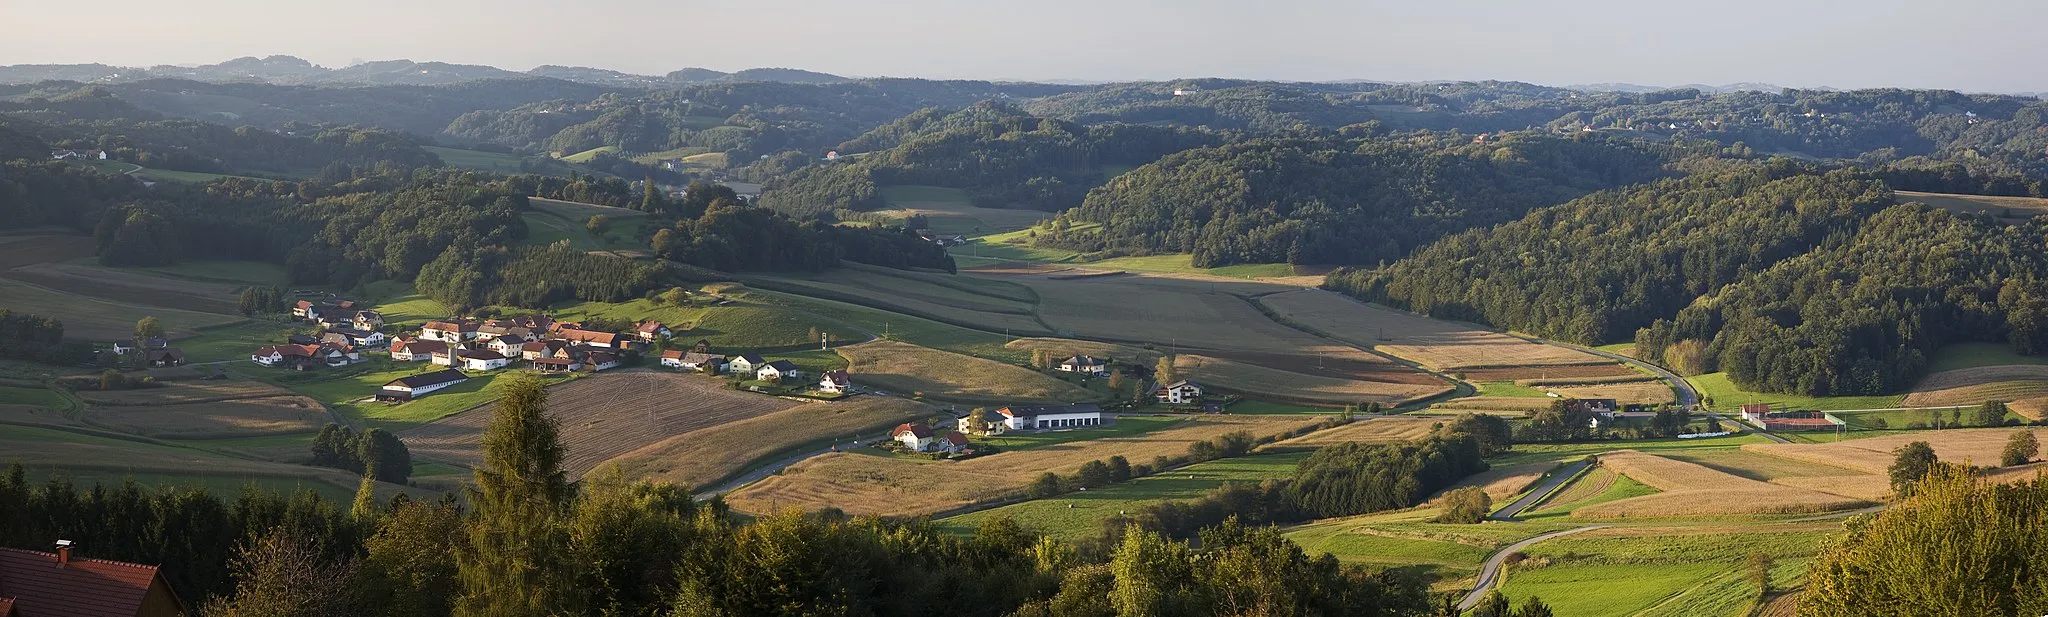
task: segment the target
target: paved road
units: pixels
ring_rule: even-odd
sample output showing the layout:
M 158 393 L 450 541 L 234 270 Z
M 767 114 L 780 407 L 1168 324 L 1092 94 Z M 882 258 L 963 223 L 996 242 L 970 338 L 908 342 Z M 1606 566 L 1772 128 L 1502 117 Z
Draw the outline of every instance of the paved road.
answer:
M 1610 527 L 1612 525 L 1592 525 L 1537 536 L 1510 545 L 1497 552 L 1488 559 L 1479 575 L 1474 588 L 1458 603 L 1457 608 L 1461 611 L 1471 608 L 1495 585 L 1507 557 L 1512 554 L 1536 543 L 1563 536 Z
M 1498 510 L 1491 516 L 1494 520 L 1513 521 L 1524 511 L 1534 506 L 1558 487 L 1575 477 L 1591 463 L 1591 459 L 1584 459 L 1559 468 L 1546 480 L 1540 485 L 1528 491 L 1519 499 Z

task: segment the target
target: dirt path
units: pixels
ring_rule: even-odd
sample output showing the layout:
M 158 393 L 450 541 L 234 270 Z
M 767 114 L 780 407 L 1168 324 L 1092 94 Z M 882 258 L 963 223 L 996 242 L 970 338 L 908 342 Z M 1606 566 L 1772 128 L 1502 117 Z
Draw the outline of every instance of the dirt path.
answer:
M 1611 527 L 1613 525 L 1590 525 L 1541 535 L 1518 542 L 1505 547 L 1488 558 L 1476 581 L 1473 589 L 1458 603 L 1457 608 L 1461 611 L 1471 609 L 1498 581 L 1500 571 L 1509 555 L 1522 550 L 1536 543 L 1564 536 Z
M 1527 492 L 1520 498 L 1497 510 L 1490 518 L 1496 520 L 1514 522 L 1520 514 L 1536 505 L 1564 484 L 1578 477 L 1581 472 L 1591 465 L 1591 460 L 1584 459 L 1560 468 L 1541 484 Z

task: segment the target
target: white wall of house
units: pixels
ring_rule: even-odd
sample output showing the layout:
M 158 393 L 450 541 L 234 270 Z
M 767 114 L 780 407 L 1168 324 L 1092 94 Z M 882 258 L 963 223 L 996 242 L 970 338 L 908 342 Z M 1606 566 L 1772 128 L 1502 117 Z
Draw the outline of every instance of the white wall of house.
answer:
M 929 437 L 919 438 L 914 433 L 907 431 L 897 433 L 896 438 L 899 442 L 915 451 L 921 452 L 927 450 L 931 445 L 935 438 Z
M 1095 426 L 1102 424 L 1102 412 L 1089 412 L 1087 413 L 1049 414 L 1026 417 L 1005 417 L 1005 423 L 1010 429 L 1074 428 L 1078 427 Z
M 476 358 L 464 358 L 464 368 L 471 370 L 484 371 L 493 370 L 505 367 L 508 360 L 501 358 L 490 359 Z

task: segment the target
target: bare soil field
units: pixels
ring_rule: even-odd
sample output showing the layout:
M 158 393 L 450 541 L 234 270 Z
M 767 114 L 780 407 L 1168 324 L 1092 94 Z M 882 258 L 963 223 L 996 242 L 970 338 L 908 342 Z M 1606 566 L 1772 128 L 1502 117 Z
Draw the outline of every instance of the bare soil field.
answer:
M 1183 456 L 1190 444 L 1242 429 L 1261 436 L 1280 433 L 1322 421 L 1320 417 L 1284 416 L 1215 416 L 1189 419 L 1174 427 L 1142 435 L 1096 439 L 996 454 L 962 461 L 935 461 L 839 452 L 814 458 L 728 496 L 726 501 L 738 510 L 753 513 L 773 513 L 789 508 L 817 509 L 831 505 L 850 514 L 904 517 L 930 514 L 977 503 L 1000 500 L 1012 496 L 1042 472 L 1070 474 L 1085 462 L 1121 455 L 1133 461 L 1147 461 L 1156 456 Z
M 76 393 L 80 398 L 95 406 L 148 406 L 213 402 L 295 395 L 294 391 L 252 380 L 182 380 L 178 381 L 162 381 L 163 387 L 129 390 L 101 391 L 81 391 Z
M 1575 509 L 1572 516 L 1580 518 L 1626 518 L 1672 516 L 1744 515 L 1816 513 L 1842 510 L 1869 505 L 1869 501 L 1803 488 L 1756 481 L 1695 464 L 1629 450 L 1600 455 L 1600 465 L 1663 492 L 1652 495 L 1624 499 Z
M 1189 378 L 1213 387 L 1257 396 L 1309 402 L 1342 404 L 1374 402 L 1390 405 L 1398 405 L 1451 391 L 1454 387 L 1439 381 L 1434 384 L 1360 380 L 1295 373 L 1220 357 L 1184 353 L 1176 357 L 1176 369 Z
M 1040 296 L 1039 317 L 1052 326 L 1079 336 L 1105 340 L 1175 345 L 1182 349 L 1198 349 L 1362 357 L 1370 354 L 1287 327 L 1266 317 L 1243 297 L 1291 288 L 1252 281 L 1215 281 L 1146 274 L 1136 274 L 1106 278 L 1057 280 L 1042 276 L 1002 277 L 1031 288 Z
M 864 396 L 837 402 L 807 404 L 672 437 L 639 448 L 613 459 L 628 477 L 676 484 L 698 489 L 717 483 L 754 466 L 801 449 L 822 449 L 837 440 L 847 444 L 855 440 L 887 439 L 885 432 L 903 422 L 931 416 L 938 411 L 932 407 L 906 399 Z
M 1544 473 L 1558 466 L 1554 461 L 1541 461 L 1511 466 L 1496 466 L 1484 472 L 1470 476 L 1448 488 L 1446 491 L 1469 486 L 1477 486 L 1482 488 L 1493 502 L 1500 504 L 1521 493 L 1540 479 Z
M 64 261 L 92 256 L 95 251 L 93 238 L 84 236 L 23 236 L 7 238 L 6 242 L 0 244 L 0 272 L 23 266 Z
M 1918 383 L 1900 404 L 1909 407 L 1935 407 L 1979 404 L 1993 400 L 2007 401 L 2013 411 L 2034 419 L 2042 418 L 2044 409 L 2048 409 L 2048 365 L 2000 365 L 1945 371 L 1928 375 Z
M 1277 442 L 1266 447 L 1273 448 L 1313 448 L 1351 442 L 1372 444 L 1393 443 L 1423 438 L 1429 435 L 1435 425 L 1445 421 L 1439 418 L 1398 416 L 1365 418 L 1340 426 Z
M 1488 367 L 1506 369 L 1528 366 L 1597 364 L 1607 362 L 1605 358 L 1558 346 L 1536 343 L 1510 336 L 1360 302 L 1333 292 L 1312 289 L 1288 291 L 1260 297 L 1258 301 L 1281 316 L 1319 332 L 1445 371 L 1468 367 Z M 1502 373 L 1498 376 L 1518 379 L 1538 377 L 1538 373 Z
M 986 404 L 1033 403 L 1056 404 L 1099 400 L 1102 395 L 1030 369 L 1000 362 L 893 341 L 879 340 L 839 348 L 835 351 L 849 362 L 849 371 L 857 382 L 904 394 L 920 392 L 934 398 Z
M 116 302 L 163 307 L 188 311 L 229 315 L 236 313 L 238 288 L 232 285 L 180 279 L 140 272 L 69 263 L 45 263 L 19 267 L 3 272 L 0 276 L 38 285 L 58 291 Z
M 788 409 L 800 404 L 774 397 L 725 389 L 723 381 L 697 375 L 637 370 L 601 374 L 564 383 L 549 389 L 549 411 L 561 422 L 560 439 L 566 451 L 564 468 L 576 477 L 617 456 L 678 435 Z M 481 437 L 496 407 L 489 403 L 401 433 L 415 456 L 471 466 L 481 460 Z
M 847 302 L 999 332 L 1007 330 L 1022 335 L 1047 334 L 1048 330 L 1034 318 L 1030 305 L 991 296 L 978 296 L 941 286 L 911 282 L 900 279 L 875 280 L 883 277 L 849 271 L 835 271 L 816 280 L 794 277 L 751 277 L 747 280 L 759 288 Z M 845 278 L 866 280 L 836 281 Z

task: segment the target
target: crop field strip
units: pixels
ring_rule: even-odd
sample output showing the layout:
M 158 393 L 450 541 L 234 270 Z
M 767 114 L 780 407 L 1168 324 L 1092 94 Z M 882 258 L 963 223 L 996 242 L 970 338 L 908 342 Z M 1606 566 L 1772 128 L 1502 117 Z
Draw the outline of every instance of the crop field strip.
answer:
M 1389 405 L 1398 405 L 1451 391 L 1453 386 L 1439 382 L 1432 384 L 1408 384 L 1306 375 L 1218 357 L 1187 353 L 1176 356 L 1175 367 L 1180 373 L 1210 386 L 1224 390 L 1245 393 L 1265 398 L 1319 404 L 1347 404 L 1363 402 L 1377 402 Z
M 1051 498 L 1033 500 L 936 521 L 944 528 L 959 532 L 970 532 L 981 522 L 991 517 L 1007 516 L 1026 528 L 1063 540 L 1078 540 L 1100 532 L 1103 521 L 1156 502 L 1196 499 L 1211 490 L 1230 483 L 1255 484 L 1268 479 L 1291 477 L 1298 462 L 1309 454 L 1305 453 L 1262 454 L 1205 462 L 1126 482 Z
M 842 401 L 806 404 L 669 438 L 639 448 L 612 459 L 630 477 L 673 483 L 699 490 L 727 480 L 751 467 L 802 451 L 821 450 L 836 444 L 846 444 L 856 440 L 887 439 L 886 431 L 903 422 L 928 418 L 938 410 L 922 403 L 899 398 L 862 396 Z
M 1516 367 L 1559 366 L 1585 366 L 1611 362 L 1597 356 L 1567 348 L 1539 343 L 1463 325 L 1362 303 L 1327 290 L 1297 289 L 1258 297 L 1258 301 L 1279 315 L 1321 333 L 1407 359 L 1438 370 L 1453 371 L 1467 366 L 1491 369 L 1492 377 L 1505 380 L 1542 377 L 1542 368 L 1519 374 L 1503 370 Z
M 1049 330 L 1034 315 L 1030 307 L 1021 303 L 983 296 L 984 303 L 950 299 L 941 301 L 935 300 L 936 296 L 919 296 L 915 291 L 902 287 L 883 287 L 783 277 L 752 276 L 745 279 L 752 285 L 766 289 L 850 303 L 972 328 L 998 332 L 1009 331 L 1021 336 L 1050 334 Z M 911 284 L 912 289 L 921 288 L 925 291 L 941 290 L 948 294 L 963 296 L 970 295 L 944 286 Z
M 8 278 L 71 294 L 120 303 L 161 307 L 193 312 L 231 315 L 237 312 L 237 296 L 241 286 L 232 284 L 203 282 L 169 277 L 147 272 L 116 269 L 70 263 L 46 263 L 19 267 L 0 274 Z
M 762 395 L 725 389 L 721 381 L 695 375 L 645 371 L 628 371 L 596 375 L 550 388 L 548 409 L 560 421 L 560 438 L 565 450 L 564 467 L 574 478 L 615 457 L 677 435 L 795 407 L 798 403 Z M 481 438 L 495 411 L 495 404 L 484 405 L 402 433 L 416 456 L 469 466 L 482 460 Z
M 1277 434 L 1312 424 L 1321 418 L 1296 416 L 1221 416 L 1190 419 L 1177 426 L 1144 435 L 1098 439 L 1045 448 L 1000 453 L 956 462 L 942 462 L 839 452 L 812 459 L 728 496 L 727 501 L 739 510 L 757 513 L 775 512 L 790 507 L 814 508 L 832 506 L 856 515 L 915 516 L 1009 498 L 1039 474 L 1049 472 L 1071 473 L 1085 462 L 1121 455 L 1133 461 L 1148 461 L 1157 456 L 1183 456 L 1192 443 L 1242 429 L 1258 434 Z
M 1973 405 L 1995 400 L 2008 402 L 2011 411 L 2032 419 L 2041 419 L 2048 410 L 2048 365 L 2001 365 L 1970 368 L 1933 373 L 1921 379 L 1899 404 L 1905 407 L 1931 407 Z
M 1288 530 L 1284 534 L 1311 554 L 1328 552 L 1347 564 L 1416 570 L 1441 577 L 1435 588 L 1441 591 L 1466 589 L 1486 558 L 1497 550 L 1517 541 L 1570 527 L 1562 524 L 1541 522 L 1461 524 L 1445 524 L 1428 522 L 1439 512 L 1431 507 L 1311 522 Z
M 1343 443 L 1385 444 L 1402 442 L 1427 437 L 1442 420 L 1438 418 L 1403 416 L 1386 416 L 1382 417 L 1367 417 L 1333 428 L 1321 430 L 1268 445 L 1267 449 L 1280 450 L 1316 448 Z

